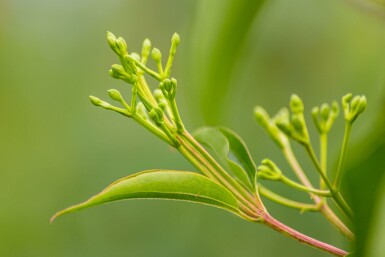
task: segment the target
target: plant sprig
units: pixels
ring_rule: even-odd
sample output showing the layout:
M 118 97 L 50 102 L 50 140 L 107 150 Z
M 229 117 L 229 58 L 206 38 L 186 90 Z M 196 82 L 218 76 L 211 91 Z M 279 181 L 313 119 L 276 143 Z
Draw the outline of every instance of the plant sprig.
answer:
M 350 216 L 338 186 L 343 167 L 349 135 L 345 139 L 339 167 L 333 185 L 330 181 L 326 170 L 327 138 L 322 138 L 320 163 L 314 153 L 304 116 L 304 107 L 301 99 L 294 94 L 290 102 L 291 114 L 288 109 L 282 109 L 272 120 L 263 108 L 256 107 L 255 114 L 258 121 L 279 147 L 298 178 L 299 182 L 290 179 L 271 160 L 265 159 L 259 167 L 256 166 L 244 141 L 234 132 L 226 128 L 215 128 L 205 127 L 196 131 L 193 137 L 185 127 L 176 102 L 177 80 L 170 75 L 180 38 L 177 33 L 173 34 L 166 66 L 162 65 L 162 52 L 157 48 L 153 47 L 149 39 L 144 40 L 140 55 L 134 52 L 129 53 L 124 39 L 107 31 L 107 42 L 119 60 L 120 64 L 113 64 L 109 72 L 110 76 L 131 85 L 132 92 L 130 101 L 126 101 L 117 89 L 108 90 L 109 97 L 121 106 L 115 106 L 94 96 L 90 96 L 91 104 L 116 112 L 134 120 L 153 134 L 181 153 L 200 173 L 170 170 L 151 170 L 142 172 L 117 180 L 101 192 L 86 201 L 63 210 L 54 215 L 51 221 L 64 214 L 112 201 L 141 198 L 179 200 L 205 204 L 226 210 L 248 221 L 264 224 L 285 235 L 311 246 L 328 252 L 336 256 L 346 256 L 347 252 L 303 234 L 285 225 L 271 216 L 264 205 L 260 195 L 286 206 L 298 209 L 303 212 L 308 211 L 320 212 L 345 235 L 350 238 L 354 238 L 353 234 L 331 209 L 325 199 L 332 198 L 341 209 Z M 307 149 L 326 187 L 315 188 L 301 167 L 290 145 L 290 139 L 298 142 Z M 298 190 L 308 193 L 315 203 L 302 203 L 285 197 L 273 192 L 261 184 L 260 179 L 279 181 Z M 313 109 L 313 118 L 321 137 L 328 134 L 338 112 L 333 102 L 331 111 L 327 105 L 322 105 L 320 109 Z M 343 103 L 345 118 L 350 126 L 366 106 L 366 98 L 353 98 L 350 104 L 351 97 L 345 97 Z M 157 87 L 152 91 L 146 79 L 146 74 L 157 81 Z M 157 66 L 156 71 L 147 67 L 150 56 Z

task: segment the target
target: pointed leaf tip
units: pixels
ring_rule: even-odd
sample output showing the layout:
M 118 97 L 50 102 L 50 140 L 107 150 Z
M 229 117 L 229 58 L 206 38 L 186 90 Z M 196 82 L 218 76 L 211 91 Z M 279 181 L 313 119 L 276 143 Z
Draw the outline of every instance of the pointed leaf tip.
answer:
M 56 213 L 50 220 L 51 224 L 57 218 L 65 214 L 102 204 L 119 200 L 132 199 L 164 199 L 185 201 L 199 203 L 212 206 L 226 210 L 235 214 L 241 216 L 238 203 L 235 197 L 224 187 L 206 177 L 196 173 L 191 172 L 168 170 L 149 170 L 132 175 L 118 180 L 110 185 L 101 192 L 82 203 L 70 207 Z

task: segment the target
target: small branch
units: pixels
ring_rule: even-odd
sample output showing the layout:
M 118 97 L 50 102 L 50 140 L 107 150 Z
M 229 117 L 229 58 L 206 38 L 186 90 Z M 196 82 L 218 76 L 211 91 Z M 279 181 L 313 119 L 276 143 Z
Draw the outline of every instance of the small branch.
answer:
M 316 204 L 321 206 L 320 211 L 327 220 L 332 224 L 344 235 L 351 240 L 355 238 L 353 233 L 349 229 L 340 219 L 330 208 L 327 203 L 328 202 L 323 202 L 321 198 L 315 194 L 309 193 L 310 196 Z M 301 167 L 292 150 L 290 145 L 283 148 L 283 153 L 286 159 L 296 175 L 303 185 L 310 188 L 314 188 L 312 184 L 309 180 Z
M 312 193 L 319 196 L 329 197 L 331 196 L 331 192 L 327 190 L 321 190 L 308 187 L 307 187 L 292 180 L 282 175 L 281 180 L 284 183 L 290 186 L 299 190 L 307 192 Z
M 345 251 L 336 247 L 315 239 L 305 235 L 289 227 L 275 219 L 268 214 L 265 214 L 263 223 L 268 226 L 272 228 L 280 233 L 285 235 L 291 238 L 295 239 L 300 242 L 321 250 L 325 251 L 339 257 L 347 256 L 348 252 Z
M 350 137 L 352 125 L 350 122 L 346 122 L 345 129 L 345 131 L 343 141 L 340 158 L 339 160 L 337 172 L 336 171 L 334 182 L 334 186 L 338 189 L 340 186 L 342 176 L 342 172 L 343 168 L 346 158 L 347 153 L 347 149 Z
M 327 155 L 328 141 L 328 137 L 327 133 L 322 133 L 320 136 L 320 157 L 321 167 L 326 176 L 327 176 Z M 325 189 L 325 184 L 323 180 L 321 180 L 320 183 L 320 187 L 321 189 Z
M 312 145 L 307 144 L 305 147 L 310 156 L 310 157 L 316 168 L 318 172 L 321 176 L 326 185 L 332 194 L 332 197 L 335 202 L 338 206 L 345 214 L 345 215 L 351 219 L 353 219 L 354 214 L 342 196 L 339 192 L 330 182 L 326 175 L 323 171 L 319 163 L 311 146 Z
M 260 184 L 258 184 L 258 192 L 263 196 L 270 200 L 291 208 L 298 209 L 302 212 L 308 211 L 312 211 L 315 212 L 319 210 L 319 206 L 312 204 L 308 204 L 292 200 L 281 196 L 271 191 Z

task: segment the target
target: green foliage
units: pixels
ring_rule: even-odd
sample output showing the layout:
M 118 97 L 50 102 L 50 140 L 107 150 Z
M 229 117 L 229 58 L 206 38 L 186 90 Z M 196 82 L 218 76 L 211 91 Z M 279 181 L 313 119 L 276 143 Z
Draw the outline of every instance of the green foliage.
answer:
M 239 181 L 240 181 L 251 190 L 255 191 L 256 187 L 256 166 L 253 161 L 249 151 L 241 138 L 234 132 L 229 129 L 221 127 L 220 128 L 208 127 L 203 127 L 196 130 L 193 135 L 197 141 L 213 150 L 220 161 L 230 169 Z
M 101 192 L 84 202 L 70 207 L 55 214 L 51 221 L 62 215 L 80 210 L 102 204 L 120 200 L 133 199 L 162 199 L 186 201 L 204 204 L 224 209 L 239 215 L 238 204 L 233 195 L 224 187 L 201 175 L 190 172 L 166 170 L 148 170 L 118 180 L 110 185 Z

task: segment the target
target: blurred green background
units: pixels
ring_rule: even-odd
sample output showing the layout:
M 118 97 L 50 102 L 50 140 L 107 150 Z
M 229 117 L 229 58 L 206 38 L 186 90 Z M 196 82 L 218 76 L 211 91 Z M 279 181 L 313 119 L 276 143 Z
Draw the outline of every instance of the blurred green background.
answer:
M 111 256 L 156 257 L 237 256 L 329 256 L 324 253 L 300 244 L 260 225 L 251 224 L 221 210 L 186 203 L 163 201 L 132 201 L 109 204 L 64 217 L 49 225 L 49 217 L 58 210 L 85 199 L 118 178 L 138 171 L 155 168 L 190 170 L 194 169 L 181 156 L 131 121 L 113 113 L 94 108 L 87 98 L 90 94 L 106 98 L 106 90 L 112 88 L 129 93 L 129 88 L 108 76 L 107 69 L 117 61 L 105 42 L 106 30 L 125 37 L 131 51 L 138 51 L 144 38 L 148 37 L 166 55 L 172 34 L 176 31 L 182 38 L 173 72 L 179 83 L 178 100 L 187 127 L 191 130 L 203 125 L 225 125 L 237 131 L 247 142 L 256 162 L 267 156 L 287 168 L 278 150 L 253 120 L 252 109 L 257 104 L 262 105 L 272 114 L 287 103 L 291 93 L 298 93 L 304 100 L 309 113 L 312 106 L 338 99 L 345 93 L 366 94 L 370 103 L 367 111 L 355 124 L 344 188 L 357 214 L 358 247 L 356 256 L 383 256 L 385 249 L 372 242 L 383 242 L 385 225 L 376 225 L 385 214 L 383 205 L 376 206 L 385 193 L 380 184 L 385 170 L 383 162 L 385 155 L 384 129 L 385 41 L 385 18 L 383 1 L 283 0 L 270 1 L 212 0 L 208 1 L 146 0 L 77 1 L 41 0 L 2 0 L 0 8 L 0 256 L 79 257 Z M 346 249 L 354 248 L 318 214 L 302 214 L 266 201 L 267 206 L 273 215 L 302 232 Z M 329 168 L 333 168 L 341 144 L 343 123 L 340 118 L 331 136 Z M 306 196 L 276 185 L 270 187 L 290 197 L 306 200 Z M 303 162 L 304 167 L 316 175 L 309 163 Z M 304 156 L 298 147 L 298 155 Z

